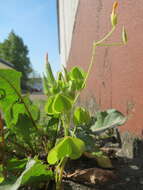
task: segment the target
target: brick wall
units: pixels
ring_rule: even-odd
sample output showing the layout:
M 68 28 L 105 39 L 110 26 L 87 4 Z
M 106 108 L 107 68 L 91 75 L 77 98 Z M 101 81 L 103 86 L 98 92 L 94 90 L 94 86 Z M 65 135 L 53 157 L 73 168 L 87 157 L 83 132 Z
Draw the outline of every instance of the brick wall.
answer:
M 125 25 L 128 32 L 128 36 L 129 40 L 127 46 L 115 47 L 99 47 L 96 53 L 96 63 L 95 63 L 90 76 L 86 90 L 82 94 L 82 100 L 87 102 L 94 98 L 95 104 L 99 105 L 101 109 L 114 108 L 123 112 L 124 114 L 129 115 L 129 119 L 125 126 L 121 128 L 124 131 L 130 131 L 138 135 L 143 135 L 143 1 L 141 0 L 136 1 L 132 0 L 119 1 L 118 16 L 118 26 L 114 34 L 110 39 L 110 41 L 119 41 L 121 37 L 121 29 L 122 25 Z M 68 69 L 74 65 L 80 66 L 86 70 L 90 62 L 91 56 L 92 44 L 94 40 L 97 40 L 104 36 L 106 32 L 110 30 L 111 26 L 110 21 L 110 14 L 114 0 L 80 0 L 79 6 L 74 28 L 71 48 L 68 63 Z

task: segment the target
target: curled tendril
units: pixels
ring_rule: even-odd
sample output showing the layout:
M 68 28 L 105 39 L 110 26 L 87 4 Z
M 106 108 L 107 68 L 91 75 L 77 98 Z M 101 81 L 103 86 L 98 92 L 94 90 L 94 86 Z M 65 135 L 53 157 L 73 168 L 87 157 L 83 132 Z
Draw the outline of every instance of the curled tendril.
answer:
M 6 96 L 6 91 L 4 89 L 0 88 L 0 100 L 4 99 Z

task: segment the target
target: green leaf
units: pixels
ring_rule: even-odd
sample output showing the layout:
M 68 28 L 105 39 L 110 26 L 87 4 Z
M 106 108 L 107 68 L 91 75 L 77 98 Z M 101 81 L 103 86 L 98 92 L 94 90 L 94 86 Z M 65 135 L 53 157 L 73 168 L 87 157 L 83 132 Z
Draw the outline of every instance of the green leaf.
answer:
M 76 137 L 77 137 L 84 141 L 85 143 L 85 148 L 86 146 L 85 150 L 86 149 L 85 151 L 92 152 L 94 149 L 95 151 L 95 145 L 96 147 L 95 140 L 93 137 L 93 134 L 91 132 L 89 133 L 88 134 L 85 128 L 77 127 L 76 133 Z
M 108 129 L 119 126 L 124 124 L 126 120 L 126 117 L 120 112 L 114 109 L 109 109 L 109 110 L 102 112 L 97 112 L 96 117 L 97 120 L 95 122 L 91 127 L 92 132 L 99 133 L 103 132 Z
M 50 90 L 50 86 L 47 79 L 45 75 L 44 74 L 42 80 L 43 84 L 43 88 L 44 92 L 47 96 L 51 95 L 49 88 Z
M 66 96 L 62 94 L 58 94 L 58 96 L 57 94 L 54 100 L 53 105 L 52 105 L 54 110 L 56 111 L 54 112 L 61 113 L 66 112 L 72 108 L 72 101 Z
M 81 89 L 85 88 L 84 81 L 83 79 L 79 79 L 77 80 L 76 81 L 76 86 L 77 90 L 81 90 Z
M 69 79 L 68 72 L 66 68 L 62 65 L 63 67 L 63 72 L 65 80 L 68 81 Z
M 19 99 L 18 93 L 19 94 L 21 93 L 20 84 L 21 73 L 14 70 L 8 69 L 0 69 L 0 94 L 2 94 L 1 98 L 0 99 L 0 107 L 3 109 L 4 113 L 6 109 Z
M 73 68 L 72 69 L 69 74 L 70 74 L 70 77 L 72 80 L 76 80 L 80 79 L 80 80 L 85 78 L 86 74 L 85 73 L 81 68 L 75 67 Z
M 57 75 L 57 80 L 59 81 L 63 81 L 64 80 L 63 73 L 62 72 L 58 72 Z
M 60 160 L 66 157 L 68 157 L 72 159 L 76 159 L 80 157 L 84 151 L 85 149 L 85 145 L 83 141 L 77 138 L 71 137 L 64 137 L 53 149 L 49 152 L 48 157 L 47 159 L 49 164 L 54 164 L 58 162 Z
M 27 158 L 20 160 L 16 158 L 13 158 L 7 161 L 7 170 L 10 171 L 14 171 L 23 170 L 25 167 L 28 160 L 26 159 Z
M 40 113 L 40 112 L 36 105 L 32 104 L 32 103 L 28 97 L 26 96 L 24 97 L 23 98 L 23 102 L 16 102 L 12 107 L 12 111 L 11 109 L 13 116 L 12 114 L 12 119 L 11 123 L 15 124 L 19 121 L 18 120 L 20 114 L 24 114 L 28 116 L 29 116 L 29 114 L 26 108 L 25 109 L 25 105 L 26 105 L 28 109 L 31 114 L 32 117 L 34 121 L 37 121 L 39 119 Z
M 55 95 L 60 92 L 60 85 L 59 87 L 57 83 L 56 85 L 54 85 L 49 89 L 51 94 L 51 95 Z
M 76 91 L 76 86 L 77 88 L 76 81 L 74 80 L 70 80 L 68 83 L 68 89 L 71 93 L 72 92 Z
M 54 96 L 50 96 L 47 101 L 45 107 L 45 112 L 48 114 L 53 115 L 55 113 L 53 108 L 53 104 L 55 97 Z
M 73 116 L 74 123 L 75 125 L 79 125 L 87 123 L 90 121 L 90 117 L 89 112 L 82 107 L 80 107 L 76 108 L 76 110 L 74 112 L 74 118 Z
M 0 184 L 4 181 L 4 177 L 0 174 Z
M 47 165 L 43 164 L 41 161 L 37 160 L 36 161 L 36 162 L 33 167 L 29 168 L 31 169 L 27 171 L 23 177 L 22 180 L 21 184 L 23 185 L 27 184 L 31 184 L 36 183 L 36 184 L 41 182 L 48 181 L 48 180 L 53 178 L 53 173 L 50 169 L 49 171 Z
M 84 79 L 85 81 L 86 74 L 83 70 L 78 67 L 76 67 L 72 68 L 72 69 L 68 74 L 70 81 L 72 81 L 74 85 L 75 90 L 80 90 L 86 86 L 82 84 L 84 84 Z
M 26 173 L 27 172 L 35 165 L 36 161 L 35 160 L 31 160 L 27 163 L 26 168 L 24 171 L 16 181 L 14 184 L 8 184 L 0 186 L 0 190 L 17 190 L 20 186 L 22 182 L 22 179 L 23 177 Z
M 113 168 L 113 166 L 111 162 L 110 158 L 101 151 L 97 152 L 92 152 L 92 154 L 96 160 L 99 166 L 103 168 Z
M 21 73 L 17 72 L 18 71 L 8 69 L 4 70 L 5 69 L 0 69 L 0 84 L 1 88 L 0 89 L 0 93 L 3 93 L 0 99 L 0 106 L 2 109 L 4 113 L 4 118 L 6 122 L 7 127 L 11 127 L 13 123 L 14 124 L 17 124 L 19 116 L 20 114 L 27 115 L 29 118 L 29 112 L 34 120 L 37 121 L 39 117 L 39 112 L 38 108 L 34 105 L 32 103 L 27 96 L 23 96 L 21 95 L 20 82 Z
M 34 183 L 34 184 L 42 181 L 46 181 L 45 180 L 53 178 L 53 174 L 52 171 L 48 170 L 47 171 L 46 165 L 42 164 L 41 162 L 37 160 L 32 159 L 30 160 L 29 160 L 27 164 L 25 169 L 20 176 L 16 181 L 16 182 L 12 184 L 7 184 L 9 183 L 0 186 L 0 190 L 18 190 L 21 185 L 30 184 Z
M 46 68 L 46 74 L 47 80 L 49 84 L 55 84 L 56 81 L 55 80 L 51 67 L 50 63 L 49 63 L 47 59 Z
M 0 165 L 0 184 L 4 181 L 4 177 L 2 171 L 3 173 L 3 167 L 4 166 Z
M 20 115 L 18 121 L 16 125 L 13 125 L 13 127 L 11 129 L 13 133 L 17 135 L 17 137 L 23 138 L 21 139 L 31 147 L 31 142 L 33 142 L 34 141 L 33 136 L 35 133 L 35 127 L 34 129 L 33 124 L 29 118 L 25 115 Z

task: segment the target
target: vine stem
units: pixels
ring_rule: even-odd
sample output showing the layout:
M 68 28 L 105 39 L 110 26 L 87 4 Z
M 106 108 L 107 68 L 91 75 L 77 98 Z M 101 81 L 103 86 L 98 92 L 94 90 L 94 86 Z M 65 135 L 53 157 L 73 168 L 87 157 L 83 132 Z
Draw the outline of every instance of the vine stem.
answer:
M 88 80 L 89 76 L 90 73 L 94 63 L 95 63 L 96 52 L 96 48 L 100 46 L 112 46 L 119 45 L 123 45 L 123 42 L 113 43 L 109 44 L 105 44 L 101 43 L 103 42 L 110 37 L 115 30 L 116 26 L 113 26 L 111 30 L 100 40 L 96 42 L 93 42 L 92 53 L 91 59 L 87 72 L 86 76 L 83 83 L 82 88 L 83 89 L 86 84 L 87 80 Z M 81 92 L 82 91 L 78 92 L 74 100 L 73 106 L 74 106 L 78 99 L 81 93 Z M 75 132 L 76 132 L 77 126 L 75 126 L 73 130 L 73 132 L 72 136 L 74 136 Z
M 59 172 L 59 177 L 57 174 L 57 179 L 56 190 L 61 190 L 62 180 L 64 168 L 68 160 L 68 158 L 66 157 L 60 162 L 59 166 L 60 164 L 61 166 L 62 167 L 58 166 L 58 169 L 56 170 L 60 170 L 56 172 Z
M 116 27 L 114 25 L 111 30 L 112 31 L 110 31 L 100 40 L 96 42 L 93 43 L 97 44 L 95 45 L 100 44 L 104 41 L 110 37 L 115 30 Z
M 108 44 L 104 43 L 106 44 L 103 43 L 99 44 L 98 46 L 98 44 L 95 46 L 105 47 L 118 46 L 124 45 L 123 42 L 117 42 L 115 43 Z
M 89 76 L 90 72 L 94 62 L 95 56 L 95 52 L 96 46 L 93 42 L 93 46 L 92 53 L 91 62 L 88 68 L 88 70 L 84 81 L 82 87 L 82 89 L 85 85 Z M 82 91 L 78 92 L 75 98 L 73 105 L 77 102 L 79 95 L 80 97 L 81 92 Z
M 104 45 L 101 43 L 103 42 L 108 38 L 111 36 L 114 31 L 116 27 L 114 27 L 116 26 L 112 27 L 111 31 L 110 31 L 100 40 L 96 42 L 93 42 L 92 55 L 91 59 L 87 72 L 86 76 L 83 83 L 82 88 L 84 88 L 84 86 L 85 86 L 90 73 L 93 65 L 95 61 L 96 49 L 96 47 L 102 45 L 100 46 Z M 78 92 L 75 98 L 73 105 L 77 102 L 79 95 L 80 97 L 81 92 L 82 91 Z

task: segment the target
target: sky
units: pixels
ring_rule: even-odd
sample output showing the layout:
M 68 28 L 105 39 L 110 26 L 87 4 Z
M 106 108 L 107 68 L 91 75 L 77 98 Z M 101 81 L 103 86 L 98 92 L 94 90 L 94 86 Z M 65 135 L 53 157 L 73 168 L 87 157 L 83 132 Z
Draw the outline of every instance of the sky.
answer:
M 34 70 L 41 74 L 44 70 L 44 60 L 46 52 L 48 52 L 50 62 L 55 73 L 60 70 L 60 62 L 58 44 L 57 23 L 56 0 L 0 0 L 0 42 L 7 38 L 11 30 L 12 30 L 23 39 L 24 43 L 28 46 L 29 54 L 30 59 Z

